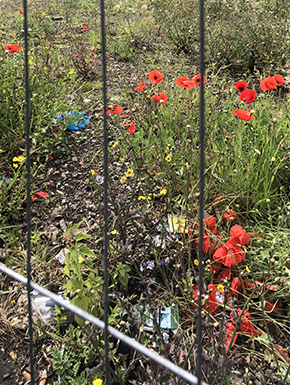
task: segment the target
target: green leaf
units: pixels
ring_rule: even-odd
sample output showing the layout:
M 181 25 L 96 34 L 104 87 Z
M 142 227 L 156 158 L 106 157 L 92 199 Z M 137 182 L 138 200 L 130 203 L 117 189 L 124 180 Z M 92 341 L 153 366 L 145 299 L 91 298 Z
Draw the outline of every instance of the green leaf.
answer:
M 81 279 L 77 277 L 73 280 L 72 284 L 73 288 L 76 292 L 76 290 L 81 290 L 83 287 L 83 283 L 82 279 Z
M 126 285 L 128 284 L 128 275 L 126 274 L 125 276 L 121 276 L 120 274 L 119 279 L 119 280 L 121 284 Z
M 81 246 L 79 249 L 79 251 L 81 254 L 86 255 L 92 257 L 96 257 L 94 253 L 91 250 L 91 249 L 85 246 Z
M 82 233 L 78 233 L 80 234 L 76 234 L 75 237 L 76 242 L 78 242 L 84 239 L 87 239 L 92 237 L 88 234 Z

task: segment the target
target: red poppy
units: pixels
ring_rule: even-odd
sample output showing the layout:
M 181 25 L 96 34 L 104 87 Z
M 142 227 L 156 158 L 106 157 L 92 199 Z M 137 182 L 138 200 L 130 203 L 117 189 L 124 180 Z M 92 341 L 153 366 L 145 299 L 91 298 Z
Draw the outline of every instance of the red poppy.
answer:
M 36 196 L 32 196 L 32 200 L 37 200 L 37 196 L 39 198 L 44 198 L 44 199 L 48 197 L 48 193 L 44 192 L 36 192 L 34 195 Z
M 227 323 L 226 326 L 224 341 L 224 347 L 227 349 L 229 349 L 230 344 L 232 340 L 233 335 L 235 328 L 235 326 L 231 323 Z M 232 346 L 236 341 L 238 336 L 236 333 L 233 339 Z
M 280 86 L 284 84 L 285 82 L 284 78 L 280 75 L 278 74 L 274 75 L 273 77 L 277 84 L 277 86 Z
M 220 271 L 221 267 L 221 263 L 217 262 L 212 263 L 209 267 L 208 265 L 208 269 L 213 273 L 216 274 Z
M 263 91 L 270 91 L 276 89 L 277 84 L 274 78 L 272 77 L 267 77 L 269 78 L 262 79 L 261 83 L 260 81 L 260 86 Z
M 216 243 L 211 241 L 210 237 L 207 235 L 206 230 L 203 234 L 203 252 L 206 254 L 211 254 L 214 250 Z
M 245 104 L 249 104 L 250 103 L 255 102 L 256 94 L 257 93 L 253 90 L 246 90 L 242 92 L 241 91 L 240 97 L 241 101 L 245 103 Z
M 167 95 L 161 92 L 161 93 L 156 94 L 150 99 L 158 101 L 159 102 L 164 105 L 165 105 L 168 99 Z
M 145 88 L 147 88 L 147 85 L 146 87 L 144 82 L 139 82 L 138 85 L 138 87 L 134 89 L 137 91 L 141 91 Z
M 200 86 L 201 78 L 201 74 L 197 74 L 194 78 L 192 78 L 193 83 L 194 81 L 195 86 L 199 87 Z M 204 75 L 204 80 L 203 84 L 207 83 L 206 82 L 206 78 Z
M 213 216 L 209 215 L 206 215 L 204 219 L 204 223 L 207 230 L 208 230 L 212 233 L 216 235 L 217 235 L 218 231 L 216 225 L 217 227 L 216 220 Z
M 9 45 L 4 45 L 4 50 L 9 53 L 18 52 L 21 50 L 19 46 L 16 44 L 13 44 Z
M 216 292 L 218 291 L 214 285 L 213 284 L 209 284 L 208 287 L 209 290 L 211 290 L 211 293 L 209 294 L 208 301 L 208 309 L 210 314 L 212 314 L 216 309 L 219 305 L 218 301 L 217 303 Z
M 83 26 L 81 27 L 83 31 L 87 31 L 88 29 L 88 27 L 87 26 Z
M 217 235 L 218 231 L 216 225 L 216 219 L 212 216 L 209 215 L 204 218 L 205 228 L 205 230 L 203 234 L 203 249 L 204 253 L 206 253 L 211 254 L 214 250 L 216 243 L 211 241 L 211 235 L 213 234 Z M 197 238 L 196 243 L 197 245 L 199 241 Z
M 192 80 L 191 82 L 187 77 L 183 77 L 181 76 L 177 78 L 176 83 L 178 86 L 188 89 L 190 89 L 194 88 L 195 84 L 196 83 Z
M 229 268 L 225 268 L 219 275 L 217 279 L 218 283 L 221 283 L 222 280 L 226 279 L 230 280 L 231 276 L 231 269 Z
M 247 245 L 249 241 L 249 236 L 240 225 L 234 225 L 230 230 L 230 235 L 233 237 L 237 237 L 239 240 L 240 245 Z
M 20 8 L 19 11 L 20 15 L 23 15 L 23 12 Z
M 244 257 L 244 253 L 243 249 L 239 246 L 240 243 L 239 238 L 235 237 L 233 238 L 232 238 L 223 245 L 217 249 L 213 255 L 213 260 L 220 262 L 226 266 L 229 267 L 235 266 L 241 262 L 246 261 Z
M 107 111 L 107 115 L 112 114 L 121 114 L 123 110 L 121 106 L 117 104 L 115 108 L 113 106 L 112 109 L 108 110 Z
M 148 77 L 152 84 L 153 83 L 159 83 L 164 79 L 164 75 L 158 71 L 156 70 L 151 71 L 148 75 Z
M 242 333 L 247 335 L 256 337 L 258 334 L 258 332 L 253 325 L 250 320 L 250 314 L 246 309 L 243 314 L 244 314 L 241 318 L 239 327 L 239 331 L 243 332 Z M 235 324 L 239 317 L 242 312 L 243 311 L 239 308 L 238 310 L 233 313 L 233 310 L 230 315 L 230 316 L 233 323 Z
M 237 218 L 237 214 L 235 213 L 233 209 L 230 209 L 230 213 L 226 213 L 225 211 L 224 215 L 224 219 L 225 218 L 227 222 L 229 222 L 233 219 L 236 219 Z
M 247 82 L 243 81 L 239 81 L 235 83 L 235 87 L 240 93 L 246 90 L 247 88 Z
M 135 133 L 136 129 L 136 126 L 131 122 L 126 124 L 125 124 L 129 133 L 131 134 Z
M 248 121 L 251 121 L 253 118 L 253 116 L 250 116 L 251 111 L 250 109 L 247 111 L 239 109 L 238 110 L 234 110 L 233 109 L 232 114 L 240 119 Z
M 237 296 L 239 291 L 238 289 L 242 286 L 242 282 L 241 281 L 238 277 L 234 277 L 231 285 L 231 290 L 233 294 Z

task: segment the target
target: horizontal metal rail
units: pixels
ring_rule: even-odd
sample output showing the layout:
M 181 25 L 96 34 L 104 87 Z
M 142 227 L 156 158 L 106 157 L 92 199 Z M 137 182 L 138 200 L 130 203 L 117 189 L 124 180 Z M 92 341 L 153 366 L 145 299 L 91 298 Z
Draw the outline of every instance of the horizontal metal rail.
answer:
M 120 340 L 135 350 L 159 364 L 181 378 L 194 385 L 198 385 L 198 378 L 153 351 L 152 351 L 133 339 L 125 335 L 114 328 L 109 326 L 108 331 L 110 335 Z M 36 290 L 43 295 L 50 298 L 58 305 L 63 307 L 93 324 L 100 329 L 104 330 L 105 326 L 104 322 L 82 310 L 63 298 L 53 293 L 39 285 L 31 281 L 30 286 L 31 288 Z M 10 276 L 25 285 L 27 285 L 27 278 L 9 268 L 2 263 L 0 263 L 0 271 Z M 207 383 L 201 382 L 202 385 L 208 385 Z

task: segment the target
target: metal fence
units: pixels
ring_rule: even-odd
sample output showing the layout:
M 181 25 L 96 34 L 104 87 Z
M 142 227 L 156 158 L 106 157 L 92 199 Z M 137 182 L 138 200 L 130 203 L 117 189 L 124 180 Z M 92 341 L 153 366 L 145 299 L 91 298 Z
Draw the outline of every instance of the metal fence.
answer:
M 22 276 L 0 262 L 0 271 L 26 285 L 27 289 L 29 324 L 29 346 L 31 385 L 35 384 L 35 375 L 33 357 L 33 325 L 31 295 L 31 290 L 36 290 L 43 295 L 52 299 L 56 304 L 69 310 L 104 331 L 105 349 L 105 384 L 110 385 L 109 372 L 109 336 L 114 337 L 145 356 L 167 369 L 181 379 L 186 380 L 189 384 L 207 385 L 202 379 L 202 307 L 203 277 L 203 221 L 204 189 L 204 82 L 200 82 L 199 132 L 200 150 L 199 208 L 199 294 L 198 303 L 197 332 L 196 338 L 197 350 L 196 377 L 188 372 L 124 334 L 109 325 L 108 320 L 109 314 L 108 267 L 108 145 L 107 117 L 104 113 L 103 132 L 103 143 L 104 209 L 104 251 L 103 255 L 104 277 L 104 322 L 72 304 L 66 300 L 31 281 L 31 186 L 30 173 L 31 169 L 30 146 L 30 104 L 29 81 L 28 48 L 28 13 L 27 0 L 23 0 L 24 32 L 24 44 L 25 50 L 24 61 L 26 92 L 25 96 L 26 108 L 26 147 L 27 193 L 27 277 Z M 105 11 L 104 0 L 100 0 L 101 33 L 102 37 L 102 61 L 103 95 L 104 110 L 106 111 L 107 101 L 106 55 Z M 199 11 L 200 21 L 199 26 L 200 34 L 199 38 L 200 44 L 200 69 L 201 79 L 203 79 L 205 70 L 204 65 L 204 0 L 199 0 Z

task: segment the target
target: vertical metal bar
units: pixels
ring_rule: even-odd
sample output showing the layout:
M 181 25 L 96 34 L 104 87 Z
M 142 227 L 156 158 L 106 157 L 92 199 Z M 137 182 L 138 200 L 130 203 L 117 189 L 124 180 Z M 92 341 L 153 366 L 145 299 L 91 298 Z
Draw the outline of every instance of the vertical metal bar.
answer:
M 26 188 L 27 196 L 26 211 L 27 233 L 27 268 L 26 266 L 27 274 L 27 294 L 28 302 L 29 324 L 29 347 L 30 365 L 31 385 L 34 385 L 34 373 L 33 350 L 33 325 L 32 314 L 31 291 L 31 181 L 30 174 L 31 170 L 30 147 L 30 103 L 29 80 L 28 51 L 28 15 L 27 0 L 23 0 L 23 9 L 24 21 L 23 25 L 24 33 L 24 57 L 25 65 L 24 63 L 25 79 L 25 93 L 26 115 L 26 163 L 26 170 L 27 174 L 26 179 Z
M 203 282 L 203 261 L 204 257 L 203 248 L 203 229 L 204 197 L 204 126 L 204 75 L 205 71 L 204 58 L 204 0 L 200 0 L 199 5 L 199 14 L 200 20 L 199 24 L 200 54 L 200 73 L 201 77 L 200 82 L 200 106 L 199 117 L 200 121 L 199 130 L 200 152 L 200 172 L 199 195 L 199 280 L 198 287 L 199 291 L 198 306 L 197 335 L 197 369 L 198 385 L 201 385 L 202 381 L 202 304 Z
M 103 157 L 104 195 L 104 251 L 103 259 L 104 277 L 104 322 L 105 326 L 104 329 L 105 351 L 105 364 L 106 376 L 105 374 L 106 385 L 109 385 L 109 343 L 108 320 L 109 313 L 108 292 L 108 222 L 108 144 L 107 121 L 107 92 L 106 69 L 106 43 L 105 20 L 104 0 L 100 0 L 101 31 L 102 51 L 102 69 L 103 91 L 104 118 L 103 125 Z

